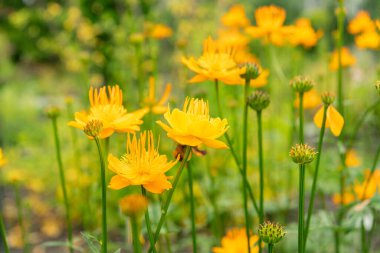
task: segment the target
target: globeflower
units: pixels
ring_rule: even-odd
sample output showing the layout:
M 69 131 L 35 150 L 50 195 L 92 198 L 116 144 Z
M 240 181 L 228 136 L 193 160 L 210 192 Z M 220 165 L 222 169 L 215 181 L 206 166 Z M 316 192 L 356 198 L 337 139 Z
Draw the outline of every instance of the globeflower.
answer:
M 344 119 L 341 115 L 335 108 L 334 106 L 330 105 L 329 105 L 327 109 L 326 116 L 326 123 L 325 127 L 330 129 L 334 136 L 339 136 L 343 128 L 344 124 Z M 323 114 L 324 111 L 322 106 L 315 115 L 314 118 L 314 122 L 318 128 L 322 128 Z
M 373 30 L 374 26 L 374 24 L 368 12 L 366 11 L 359 11 L 355 18 L 350 21 L 348 25 L 348 29 L 349 33 L 354 34 L 358 34 L 364 32 L 368 30 Z
M 182 145 L 192 146 L 193 147 L 202 144 L 212 148 L 227 148 L 226 144 L 216 139 L 223 135 L 227 131 L 228 127 L 227 119 L 211 118 L 209 114 L 209 107 L 208 102 L 203 101 L 203 99 L 186 98 L 182 110 L 177 109 L 177 108 L 170 112 L 170 110 L 163 115 L 168 123 L 168 125 L 160 121 L 156 122 L 167 132 L 167 136 Z
M 309 19 L 305 18 L 301 18 L 296 20 L 295 26 L 292 27 L 288 39 L 291 44 L 295 46 L 300 45 L 304 47 L 305 48 L 310 48 L 316 45 L 318 41 L 322 36 L 323 34 L 321 30 L 315 31 L 313 28 Z
M 222 238 L 220 247 L 213 247 L 213 250 L 212 248 L 213 253 L 247 253 L 249 252 L 247 246 L 247 235 L 245 229 L 242 229 L 234 228 L 230 230 L 229 230 L 226 235 Z M 250 237 L 250 241 L 251 253 L 255 253 L 259 252 L 259 249 L 257 245 L 258 239 L 259 239 L 257 235 L 251 235 Z
M 376 50 L 380 48 L 380 36 L 378 32 L 374 29 L 374 30 L 367 31 L 355 37 L 355 43 L 357 47 L 364 49 L 366 48 Z
M 245 27 L 249 25 L 249 20 L 246 16 L 245 11 L 243 6 L 239 4 L 235 4 L 237 5 L 234 5 L 222 16 L 221 21 L 224 26 L 234 28 L 238 28 Z
M 356 58 L 352 55 L 347 47 L 343 47 L 341 51 L 341 56 L 342 66 L 343 68 L 352 66 L 353 65 L 356 63 Z M 333 52 L 329 66 L 331 70 L 337 70 L 339 67 L 338 55 L 338 51 L 337 50 L 333 50 L 335 51 Z
M 116 175 L 112 177 L 108 187 L 115 190 L 124 188 L 131 185 L 141 185 L 148 191 L 154 193 L 161 193 L 165 190 L 172 188 L 172 184 L 168 181 L 169 177 L 164 174 L 175 165 L 178 161 L 172 161 L 168 162 L 166 155 L 160 155 L 157 148 L 155 148 L 154 143 L 153 133 L 149 131 L 140 134 L 138 139 L 134 133 L 132 138 L 128 135 L 126 150 L 126 153 L 119 159 L 111 154 L 108 157 L 108 168 L 116 174 Z
M 89 121 L 100 121 L 102 124 L 102 129 L 99 135 L 99 138 L 107 138 L 115 132 L 133 132 L 141 130 L 139 126 L 144 122 L 140 119 L 147 113 L 147 109 L 143 109 L 130 113 L 127 112 L 123 105 L 123 97 L 122 92 L 118 85 L 113 86 L 109 86 L 98 89 L 90 88 L 89 97 L 91 107 L 89 112 L 84 111 L 75 113 L 75 121 L 71 121 L 67 124 L 69 125 L 83 130 Z
M 244 68 L 240 68 L 237 64 L 234 59 L 234 54 L 236 50 L 232 47 L 223 46 L 219 44 L 210 37 L 204 41 L 203 50 L 203 54 L 200 58 L 196 59 L 192 57 L 188 58 L 182 57 L 182 63 L 184 64 L 191 70 L 198 74 L 189 81 L 191 83 L 195 83 L 202 82 L 208 80 L 218 80 L 223 82 L 227 84 L 236 84 L 240 83 L 240 74 L 245 72 Z

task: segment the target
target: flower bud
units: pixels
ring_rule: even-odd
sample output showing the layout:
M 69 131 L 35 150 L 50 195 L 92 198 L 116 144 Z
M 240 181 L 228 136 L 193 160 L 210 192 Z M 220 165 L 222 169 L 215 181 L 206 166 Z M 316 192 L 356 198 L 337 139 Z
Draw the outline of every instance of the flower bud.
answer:
M 103 128 L 103 123 L 99 120 L 91 120 L 85 125 L 84 130 L 83 128 L 85 134 L 91 137 L 98 137 L 101 132 Z
M 252 80 L 258 78 L 259 74 L 260 76 L 260 71 L 259 66 L 255 63 L 246 63 L 242 65 L 243 68 L 244 66 L 246 70 L 244 74 L 241 74 L 241 76 L 242 78 Z
M 258 233 L 263 242 L 274 245 L 274 244 L 278 242 L 284 237 L 286 233 L 283 227 L 284 226 L 282 226 L 278 224 L 272 223 L 269 221 L 259 225 Z
M 322 92 L 321 99 L 322 97 L 322 102 L 323 102 L 325 106 L 329 106 L 330 105 L 334 102 L 335 98 L 335 94 L 331 92 L 324 92 L 323 94 Z
M 306 164 L 311 163 L 314 159 L 317 153 L 314 148 L 306 144 L 296 144 L 296 145 L 292 147 L 289 153 L 290 156 L 295 163 L 300 164 Z
M 269 106 L 270 102 L 270 98 L 268 94 L 266 92 L 262 91 L 255 91 L 248 97 L 247 102 L 250 107 L 254 110 L 257 111 L 261 111 Z
M 120 199 L 119 204 L 120 209 L 123 214 L 130 217 L 137 217 L 145 212 L 148 206 L 148 202 L 147 198 L 141 195 L 137 194 L 132 194 Z
M 60 113 L 60 109 L 59 108 L 55 106 L 52 106 L 50 107 L 45 110 L 46 115 L 50 118 L 56 118 L 58 117 Z
M 313 88 L 315 84 L 314 83 L 310 78 L 302 76 L 297 76 L 290 81 L 290 85 L 296 92 L 303 93 L 309 91 Z

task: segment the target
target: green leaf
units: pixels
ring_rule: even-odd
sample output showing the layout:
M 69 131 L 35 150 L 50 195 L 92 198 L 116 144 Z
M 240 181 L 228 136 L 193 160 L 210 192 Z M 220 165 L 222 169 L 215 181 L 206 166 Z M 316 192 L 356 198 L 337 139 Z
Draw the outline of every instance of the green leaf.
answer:
M 81 234 L 83 238 L 87 244 L 90 249 L 92 253 L 100 253 L 101 251 L 101 245 L 99 241 L 98 241 L 96 237 L 90 234 L 85 232 L 81 232 Z

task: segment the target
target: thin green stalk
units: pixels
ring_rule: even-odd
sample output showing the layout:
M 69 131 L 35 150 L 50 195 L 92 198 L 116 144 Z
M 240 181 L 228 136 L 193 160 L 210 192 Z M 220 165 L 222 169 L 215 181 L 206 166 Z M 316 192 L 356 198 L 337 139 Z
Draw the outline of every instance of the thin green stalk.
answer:
M 155 243 L 151 226 L 151 223 L 149 215 L 149 209 L 147 208 L 145 212 L 145 221 L 148 233 L 148 236 L 151 248 L 154 244 L 155 246 Z M 142 186 L 141 185 L 142 195 L 145 197 L 147 197 L 147 194 L 145 188 Z M 156 250 L 154 246 L 153 248 L 153 252 L 156 252 Z
M 248 183 L 247 174 L 247 138 L 248 116 L 248 107 L 247 100 L 249 88 L 249 85 L 250 79 L 247 78 L 245 81 L 244 93 L 243 114 L 243 146 L 242 148 L 243 152 L 242 156 L 243 174 L 243 194 L 244 208 L 246 231 L 247 241 L 248 253 L 252 252 L 251 251 L 250 242 L 250 223 L 248 210 L 247 191 L 247 181 Z
M 243 169 L 238 156 L 233 146 L 230 138 L 227 132 L 224 135 L 232 155 L 241 175 L 243 179 L 244 178 L 243 173 L 244 175 Z M 218 81 L 219 80 L 215 79 L 215 84 L 216 96 L 217 102 L 218 112 L 221 118 L 223 118 L 223 115 L 220 102 L 219 87 Z M 249 196 L 253 204 L 254 208 L 257 213 L 259 213 L 259 208 L 256 201 L 251 187 L 249 183 L 250 182 L 246 182 L 247 189 L 249 194 Z
M 304 94 L 303 92 L 299 92 L 299 139 L 301 144 L 305 143 L 304 142 L 304 137 L 303 120 L 304 122 L 303 115 L 303 98 Z
M 139 237 L 139 230 L 138 226 L 137 217 L 135 216 L 131 216 L 130 218 L 132 230 L 133 242 L 134 253 L 141 253 L 142 251 L 140 242 Z
M 258 127 L 258 144 L 259 164 L 259 168 L 260 184 L 259 182 L 260 188 L 260 207 L 259 220 L 260 224 L 264 224 L 264 170 L 263 161 L 264 163 L 263 156 L 263 151 L 262 130 L 262 111 L 257 111 Z M 262 252 L 262 248 L 261 237 L 259 240 L 259 252 L 261 253 Z
M 164 222 L 165 230 L 168 232 L 165 234 L 165 238 L 167 250 L 168 253 L 172 253 L 171 244 L 171 242 L 169 232 L 169 227 L 167 222 Z M 159 195 L 159 200 L 161 204 L 163 202 L 162 195 Z
M 67 229 L 68 239 L 70 251 L 72 253 L 74 252 L 72 241 L 72 227 L 71 220 L 70 209 L 67 192 L 66 187 L 65 175 L 64 173 L 63 164 L 61 156 L 61 152 L 57 123 L 57 116 L 55 115 L 51 117 L 52 121 L 54 137 L 56 149 L 56 156 L 58 164 L 59 170 L 60 180 L 62 193 L 63 193 L 64 202 L 66 214 L 66 219 Z
M 268 253 L 273 253 L 274 251 L 274 245 L 272 244 L 268 244 Z
M 103 153 L 100 141 L 98 137 L 94 137 L 96 143 L 99 155 L 100 162 L 101 176 L 102 197 L 102 253 L 107 253 L 107 218 L 106 197 L 107 199 L 106 192 L 106 180 L 105 167 L 106 167 Z
M 168 193 L 168 195 L 161 209 L 161 214 L 154 236 L 154 244 L 158 240 L 161 229 L 166 217 L 169 206 L 174 192 L 176 188 L 181 175 L 184 167 L 187 162 L 189 156 L 191 151 L 191 147 L 187 146 L 186 145 L 185 154 L 183 158 L 183 159 L 174 179 L 172 186 L 172 188 Z M 151 245 L 148 251 L 150 253 L 152 252 L 155 245 Z
M 306 252 L 307 237 L 308 237 L 309 228 L 312 215 L 314 206 L 314 201 L 316 193 L 317 180 L 318 176 L 320 161 L 321 156 L 322 152 L 323 140 L 325 131 L 327 110 L 328 106 L 325 105 L 323 111 L 323 115 L 322 124 L 320 132 L 318 146 L 318 150 L 315 167 L 313 179 L 312 186 L 311 194 L 309 203 L 307 216 L 306 223 L 304 239 L 305 241 L 304 247 Z
M 2 243 L 3 247 L 4 247 L 5 253 L 10 253 L 7 242 L 6 236 L 4 223 L 3 218 L 0 212 L 0 231 Z
M 361 250 L 362 253 L 366 253 L 368 252 L 366 242 L 366 233 L 364 223 L 364 219 L 362 219 L 361 222 Z
M 18 212 L 17 214 L 18 216 L 18 221 L 20 228 L 21 232 L 21 236 L 23 244 L 23 252 L 25 253 L 29 252 L 28 247 L 28 242 L 25 227 L 23 211 L 23 207 L 22 200 L 21 198 L 19 185 L 14 185 L 15 196 L 16 204 Z
M 305 165 L 300 163 L 299 168 L 299 200 L 298 219 L 298 251 L 299 253 L 303 253 L 304 251 L 304 246 L 303 248 L 304 242 L 304 190 L 305 170 Z
M 195 220 L 195 208 L 194 201 L 193 184 L 192 167 L 191 169 L 190 163 L 187 164 L 188 178 L 188 183 L 190 198 L 191 215 L 191 219 L 192 237 L 193 249 L 193 253 L 196 253 L 197 251 L 196 233 Z

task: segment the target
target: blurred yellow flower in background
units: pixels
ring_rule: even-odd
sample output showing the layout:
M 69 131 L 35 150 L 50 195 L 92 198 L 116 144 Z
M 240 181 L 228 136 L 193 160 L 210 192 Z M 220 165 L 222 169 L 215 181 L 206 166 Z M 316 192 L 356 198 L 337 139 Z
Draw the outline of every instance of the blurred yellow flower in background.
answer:
M 7 160 L 4 156 L 2 148 L 0 148 L 0 167 L 4 166 L 7 162 Z
M 376 30 L 376 26 L 378 21 L 372 20 L 368 12 L 366 11 L 360 11 L 355 17 L 355 18 L 350 21 L 348 27 L 348 31 L 352 34 L 356 35 L 355 40 L 355 44 L 360 48 L 367 48 L 376 50 L 380 48 L 380 36 Z
M 365 49 L 363 48 L 366 48 L 376 50 L 380 48 L 380 34 L 375 30 L 371 30 L 373 31 L 367 31 L 355 37 L 355 43 L 357 47 Z
M 380 170 L 376 169 L 373 174 L 370 180 L 368 181 L 370 175 L 370 171 L 368 168 L 366 171 L 365 169 L 365 174 L 364 179 L 362 183 L 356 183 L 354 187 L 354 192 L 355 192 L 358 199 L 361 200 L 369 199 L 376 195 L 376 194 L 380 194 Z
M 164 114 L 164 116 L 169 125 L 157 120 L 157 123 L 167 132 L 167 136 L 182 145 L 193 146 L 198 146 L 202 144 L 212 148 L 227 148 L 226 144 L 216 139 L 222 136 L 228 130 L 228 123 L 226 119 L 215 118 L 211 118 L 209 114 L 209 107 L 208 102 L 203 101 L 203 99 L 196 99 L 187 97 L 184 103 L 182 111 L 176 108 L 171 112 L 169 111 Z
M 171 28 L 163 24 L 154 24 L 149 31 L 148 34 L 149 37 L 160 40 L 163 39 L 167 38 L 172 36 L 173 32 Z
M 107 138 L 115 132 L 132 132 L 139 131 L 140 129 L 139 125 L 143 123 L 141 119 L 146 113 L 148 109 L 143 109 L 130 113 L 127 112 L 123 105 L 123 95 L 121 90 L 118 85 L 114 86 L 107 86 L 108 90 L 108 95 L 106 87 L 103 87 L 99 89 L 90 88 L 89 97 L 91 107 L 89 113 L 84 111 L 75 113 L 75 121 L 71 121 L 67 124 L 69 125 L 83 130 L 87 123 L 94 120 L 98 120 L 102 122 L 103 128 L 99 136 L 101 138 Z
M 355 18 L 350 21 L 348 25 L 348 29 L 349 33 L 354 34 L 358 34 L 366 31 L 370 29 L 371 31 L 374 27 L 374 24 L 368 12 L 366 11 L 359 11 Z
M 248 26 L 250 23 L 249 19 L 247 18 L 245 13 L 244 6 L 239 4 L 238 4 L 231 6 L 231 8 L 221 17 L 221 21 L 224 26 L 234 28 L 240 28 Z
M 343 197 L 343 199 L 341 195 L 337 193 L 333 195 L 332 200 L 335 205 L 339 205 L 342 204 L 346 205 L 351 203 L 355 201 L 355 195 L 350 192 L 344 192 Z
M 343 47 L 341 52 L 341 56 L 342 66 L 343 68 L 352 66 L 353 65 L 356 63 L 356 58 L 352 55 L 347 47 Z M 329 66 L 331 70 L 337 70 L 339 67 L 338 56 L 338 52 L 337 50 L 333 50 L 335 51 L 333 52 Z
M 247 236 L 246 232 L 244 228 L 238 229 L 240 228 L 234 228 L 230 230 L 229 230 L 226 235 L 222 238 L 221 243 L 221 247 L 213 247 L 212 252 L 215 253 L 247 253 L 249 252 L 247 246 Z M 251 253 L 255 253 L 259 252 L 258 245 L 257 246 L 258 239 L 259 239 L 257 235 L 251 235 L 250 238 L 251 249 Z
M 247 46 L 249 42 L 249 40 L 246 35 L 245 35 L 238 30 L 236 29 L 220 29 L 218 33 L 218 43 L 227 47 L 243 48 Z
M 148 191 L 154 193 L 161 193 L 165 190 L 172 188 L 172 184 L 168 181 L 169 177 L 164 174 L 175 165 L 177 161 L 172 161 L 168 162 L 166 155 L 160 155 L 157 148 L 155 148 L 153 133 L 150 131 L 143 131 L 138 138 L 134 134 L 132 138 L 129 134 L 126 149 L 126 153 L 119 159 L 111 154 L 108 155 L 108 168 L 117 174 L 111 178 L 109 186 L 112 189 L 118 190 L 131 185 L 141 185 Z
M 349 150 L 348 150 L 346 155 L 345 162 L 346 166 L 349 167 L 357 167 L 361 165 L 361 160 L 356 151 L 357 150 L 351 149 Z
M 303 98 L 303 108 L 306 109 L 313 109 L 321 104 L 322 102 L 321 98 L 317 91 L 314 89 L 304 93 Z M 295 108 L 299 108 L 299 95 L 297 92 L 296 97 L 294 104 Z
M 157 101 L 155 97 L 155 81 L 154 77 L 150 77 L 149 80 L 149 92 L 148 97 L 145 98 L 144 103 L 146 107 L 145 108 L 155 114 L 161 114 L 165 113 L 168 109 L 167 105 L 165 105 L 171 92 L 172 86 L 169 82 L 166 86 L 163 94 L 161 98 Z
M 128 216 L 135 216 L 135 217 L 144 213 L 148 206 L 148 200 L 147 198 L 140 194 L 131 194 L 120 199 L 119 204 L 120 209 L 122 213 Z
M 313 28 L 309 19 L 305 18 L 300 18 L 298 19 L 297 19 L 294 26 L 292 26 L 288 39 L 291 44 L 295 46 L 300 45 L 306 48 L 309 48 L 315 46 L 320 38 L 321 38 L 323 34 L 321 30 L 315 31 Z
M 217 80 L 224 82 L 226 84 L 236 84 L 240 83 L 240 74 L 244 73 L 245 69 L 238 66 L 234 59 L 235 48 L 219 44 L 210 37 L 204 41 L 203 50 L 203 55 L 199 58 L 195 60 L 192 56 L 188 59 L 182 56 L 182 62 L 191 70 L 198 74 L 189 81 L 191 83 L 195 83 L 202 82 L 208 80 L 212 81 Z
M 325 127 L 330 129 L 334 136 L 339 136 L 343 128 L 344 124 L 344 120 L 340 113 L 336 110 L 334 106 L 330 105 L 327 109 L 326 116 L 326 123 Z M 323 117 L 324 109 L 322 106 L 315 115 L 314 118 L 314 122 L 318 128 L 321 128 L 322 126 Z

